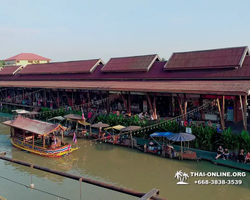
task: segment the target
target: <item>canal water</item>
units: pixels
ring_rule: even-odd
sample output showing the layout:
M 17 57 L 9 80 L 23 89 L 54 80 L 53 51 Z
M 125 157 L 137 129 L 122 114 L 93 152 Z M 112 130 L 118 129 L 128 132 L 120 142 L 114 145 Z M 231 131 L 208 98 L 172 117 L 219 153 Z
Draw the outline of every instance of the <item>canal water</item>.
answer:
M 9 135 L 9 128 L 0 124 L 0 151 L 6 151 L 8 157 L 25 161 L 58 170 L 108 183 L 142 192 L 147 192 L 154 188 L 160 189 L 160 196 L 172 200 L 181 200 L 185 199 L 200 200 L 250 200 L 250 172 L 245 178 L 239 177 L 233 179 L 243 180 L 243 185 L 198 185 L 193 182 L 201 178 L 190 177 L 187 181 L 190 185 L 177 185 L 178 180 L 174 179 L 175 174 L 179 169 L 186 173 L 193 172 L 238 172 L 238 170 L 218 166 L 205 161 L 200 162 L 171 160 L 146 154 L 129 148 L 119 147 L 103 143 L 91 144 L 89 140 L 78 139 L 79 150 L 74 152 L 68 156 L 60 158 L 45 158 L 27 153 L 19 150 L 11 146 Z M 80 182 L 72 180 L 26 167 L 0 160 L 0 195 L 8 200 L 54 200 L 63 199 L 80 200 Z M 108 200 L 112 199 L 127 200 L 140 199 L 134 197 L 101 188 L 87 184 L 81 183 L 81 190 L 82 200 Z M 32 190 L 24 186 L 31 184 L 31 173 L 32 175 L 32 181 L 35 185 L 36 190 Z M 203 178 L 211 180 L 227 179 L 226 178 Z M 73 143 L 71 137 L 68 141 Z

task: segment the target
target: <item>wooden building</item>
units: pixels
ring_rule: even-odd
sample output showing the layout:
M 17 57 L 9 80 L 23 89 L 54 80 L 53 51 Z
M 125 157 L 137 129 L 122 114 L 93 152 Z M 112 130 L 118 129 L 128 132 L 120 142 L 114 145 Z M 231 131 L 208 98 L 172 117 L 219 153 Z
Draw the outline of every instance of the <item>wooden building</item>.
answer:
M 68 105 L 81 104 L 81 93 L 87 93 L 87 101 L 91 101 L 89 92 L 95 93 L 105 97 L 117 93 L 121 94 L 121 98 L 127 111 L 131 113 L 131 100 L 132 96 L 141 96 L 140 106 L 144 108 L 149 108 L 156 119 L 157 111 L 166 108 L 165 113 L 170 116 L 176 115 L 176 107 L 182 113 L 187 112 L 188 104 L 197 106 L 202 105 L 204 100 L 210 101 L 218 106 L 220 112 L 213 112 L 201 113 L 201 117 L 205 120 L 220 120 L 223 126 L 224 120 L 236 122 L 243 121 L 244 127 L 247 130 L 248 105 L 247 100 L 250 93 L 250 57 L 248 47 L 234 47 L 230 48 L 186 52 L 173 53 L 168 61 L 162 61 L 157 54 L 130 57 L 112 58 L 106 64 L 100 59 L 39 64 L 29 65 L 23 68 L 7 67 L 0 72 L 0 86 L 3 88 L 0 91 L 1 98 L 5 99 L 9 96 L 22 96 L 23 101 L 25 93 L 34 91 L 40 88 L 39 95 L 45 102 L 49 99 L 60 108 L 60 100 L 65 97 Z M 33 95 L 30 101 L 35 102 L 37 95 Z M 140 98 L 134 97 L 135 100 Z M 163 103 L 157 104 L 162 101 Z

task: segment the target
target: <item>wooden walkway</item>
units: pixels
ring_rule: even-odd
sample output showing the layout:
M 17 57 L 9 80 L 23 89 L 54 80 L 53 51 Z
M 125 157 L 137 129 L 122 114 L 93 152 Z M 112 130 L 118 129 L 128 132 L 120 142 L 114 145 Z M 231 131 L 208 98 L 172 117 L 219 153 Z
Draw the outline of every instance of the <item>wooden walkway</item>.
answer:
M 195 151 L 198 157 L 200 157 L 202 160 L 209 161 L 217 165 L 222 165 L 220 166 L 228 167 L 236 169 L 245 171 L 250 172 L 250 166 L 249 164 L 239 163 L 233 160 L 228 160 L 218 159 L 216 160 L 215 158 L 217 154 L 216 152 L 212 152 L 206 151 L 190 148 L 191 151 Z M 147 145 L 148 147 L 149 143 L 150 142 L 154 142 L 154 141 L 146 139 L 135 137 L 133 137 L 137 140 L 137 144 L 140 145 L 148 144 Z M 171 145 L 178 151 L 180 148 L 180 146 L 175 145 Z M 162 144 L 161 142 L 158 143 Z

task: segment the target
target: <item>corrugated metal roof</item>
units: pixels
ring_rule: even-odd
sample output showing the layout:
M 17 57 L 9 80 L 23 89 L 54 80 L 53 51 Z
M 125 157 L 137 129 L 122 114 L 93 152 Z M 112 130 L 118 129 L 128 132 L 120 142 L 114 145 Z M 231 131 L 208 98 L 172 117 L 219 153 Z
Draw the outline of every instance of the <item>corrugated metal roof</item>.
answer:
M 248 94 L 248 92 L 250 89 L 250 81 L 241 81 L 236 81 L 0 81 L 0 86 L 5 87 L 45 88 L 60 89 L 78 89 L 95 90 L 118 91 L 124 91 L 147 92 L 153 92 L 176 93 L 182 93 L 201 94 L 240 95 Z
M 247 51 L 248 51 L 248 47 L 234 47 L 232 48 L 218 49 L 199 51 L 189 52 L 173 53 L 166 66 L 165 65 L 165 70 L 183 70 L 194 69 L 225 68 L 232 68 L 239 67 L 241 66 Z
M 24 69 L 19 72 L 19 74 L 61 74 L 80 73 L 89 73 L 93 72 L 98 65 L 103 63 L 101 59 L 94 59 L 92 60 L 73 61 L 65 62 L 57 62 L 53 63 L 39 64 L 27 65 Z
M 31 60 L 44 61 L 48 61 L 52 60 L 47 58 L 31 53 L 20 53 L 20 54 L 13 56 L 7 59 L 4 60 L 6 61 L 21 60 Z
M 13 121 L 9 121 L 3 122 L 3 124 L 20 129 L 28 131 L 33 133 L 42 135 L 51 133 L 52 132 L 56 129 L 60 127 L 62 127 L 58 124 L 53 124 L 40 121 L 36 120 L 33 120 L 28 118 L 24 118 L 20 116 L 19 116 Z
M 13 75 L 15 71 L 16 72 L 21 66 L 19 65 L 17 66 L 6 66 L 0 71 L 0 75 Z
M 155 54 L 153 55 L 136 56 L 130 57 L 112 58 L 108 61 L 108 63 L 100 70 L 103 72 L 133 72 L 148 71 L 155 61 L 159 58 L 157 54 Z

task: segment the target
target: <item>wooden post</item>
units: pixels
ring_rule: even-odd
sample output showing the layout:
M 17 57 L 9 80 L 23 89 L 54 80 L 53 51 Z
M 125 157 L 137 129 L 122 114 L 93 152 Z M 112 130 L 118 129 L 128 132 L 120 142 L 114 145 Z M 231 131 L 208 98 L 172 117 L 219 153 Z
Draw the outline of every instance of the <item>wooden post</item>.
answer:
M 34 89 L 32 89 L 32 105 L 33 107 L 33 103 L 35 102 L 35 96 Z
M 43 135 L 43 147 L 45 150 L 45 135 Z
M 43 100 L 44 104 L 44 107 L 47 107 L 46 96 L 46 89 L 44 89 L 44 102 Z
M 177 94 L 177 97 L 179 105 L 181 111 L 182 117 L 183 115 L 183 120 L 185 120 L 184 114 L 181 102 L 181 97 L 180 99 L 179 94 Z
M 245 121 L 244 109 L 241 95 L 239 95 L 240 99 L 240 101 L 242 113 L 243 122 L 244 130 L 247 130 L 246 126 Z
M 224 130 L 224 126 L 222 114 L 220 104 L 219 98 L 217 98 L 217 103 L 220 116 L 221 125 L 223 130 Z
M 244 130 L 247 131 L 247 112 L 246 107 L 247 101 L 247 97 L 245 94 L 244 101 L 242 99 L 241 95 L 239 95 L 240 99 L 240 101 L 242 113 L 243 122 Z
M 72 109 L 74 105 L 74 101 L 73 88 L 72 90 Z
M 64 136 L 63 138 L 64 132 L 65 131 L 61 131 L 61 134 L 62 142 L 64 142 Z
M 33 150 L 34 148 L 34 133 L 32 133 L 33 139 Z
M 152 106 L 151 100 L 149 95 L 147 92 L 146 95 L 150 108 L 154 119 L 157 119 L 155 117 L 154 110 Z
M 22 100 L 24 101 L 24 87 L 22 91 L 23 91 L 23 96 Z
M 88 91 L 88 92 L 88 107 L 89 109 L 91 104 L 90 91 Z
M 121 92 L 123 102 L 125 106 L 125 108 L 128 114 L 129 111 L 128 110 L 127 102 L 126 102 L 124 94 Z
M 225 127 L 225 121 L 224 117 L 225 109 L 225 97 L 223 94 L 222 107 L 222 117 L 223 127 L 222 127 L 224 131 Z
M 245 122 L 246 127 L 245 131 L 247 131 L 247 103 L 248 105 L 247 99 L 247 95 L 245 95 L 244 102 L 244 108 Z
M 170 99 L 169 103 L 170 101 L 170 117 L 174 116 L 173 115 L 173 103 L 172 94 L 170 94 L 169 101 Z
M 186 94 L 184 94 L 184 112 L 185 120 L 187 120 L 187 105 Z
M 157 119 L 157 115 L 156 104 L 156 96 L 154 92 L 154 119 Z
M 233 122 L 236 123 L 237 121 L 237 111 L 238 113 L 237 104 L 237 96 L 235 96 L 234 103 L 233 111 L 234 117 Z
M 128 103 L 127 107 L 128 105 L 128 111 L 130 117 L 131 115 L 131 99 L 130 92 L 128 92 Z

